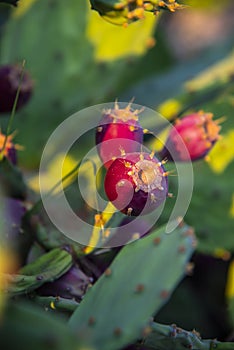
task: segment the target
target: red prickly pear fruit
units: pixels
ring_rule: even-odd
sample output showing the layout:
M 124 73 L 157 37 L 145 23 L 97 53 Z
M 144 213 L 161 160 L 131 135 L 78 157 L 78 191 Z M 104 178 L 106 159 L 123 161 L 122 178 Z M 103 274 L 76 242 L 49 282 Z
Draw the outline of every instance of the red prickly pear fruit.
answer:
M 168 193 L 168 186 L 167 175 L 161 162 L 155 157 L 147 153 L 142 153 L 136 152 L 115 160 L 107 171 L 104 184 L 106 195 L 116 208 L 125 214 L 135 216 L 142 214 L 146 214 L 151 212 L 160 206 L 166 198 Z
M 136 152 L 140 151 L 143 140 L 143 130 L 138 121 L 138 115 L 141 111 L 131 109 L 131 102 L 125 109 L 120 109 L 117 103 L 116 103 L 114 108 L 104 111 L 103 116 L 96 131 L 96 143 L 98 152 L 101 159 L 105 167 L 108 169 L 115 159 L 124 155 L 124 154 Z
M 7 140 L 4 151 L 4 155 L 12 164 L 16 165 L 17 163 L 17 149 L 20 149 L 21 147 L 19 145 L 12 143 L 13 135 L 9 135 L 7 138 Z M 3 146 L 5 142 L 6 135 L 5 135 L 0 132 L 0 153 L 2 150 Z
M 206 156 L 211 149 L 215 143 L 220 137 L 219 132 L 221 128 L 219 125 L 219 121 L 213 121 L 213 114 L 200 111 L 199 112 L 187 115 L 181 119 L 176 120 L 174 127 L 171 130 L 168 137 L 164 148 L 161 153 L 161 157 L 169 160 L 180 161 L 194 161 L 202 158 Z
M 27 103 L 31 96 L 33 88 L 33 82 L 28 72 L 24 71 L 23 74 L 22 80 L 21 82 L 22 68 L 20 65 L 4 65 L 0 67 L 0 113 L 7 113 L 11 112 L 13 107 L 16 96 L 17 91 L 20 84 L 20 91 L 18 100 L 16 110 L 20 109 Z

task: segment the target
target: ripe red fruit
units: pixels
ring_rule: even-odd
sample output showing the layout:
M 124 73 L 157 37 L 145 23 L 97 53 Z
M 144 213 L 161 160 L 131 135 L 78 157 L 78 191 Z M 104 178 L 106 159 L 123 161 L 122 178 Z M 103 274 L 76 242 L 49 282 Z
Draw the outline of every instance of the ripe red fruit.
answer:
M 4 65 L 0 67 L 0 113 L 7 113 L 11 112 L 13 107 L 16 96 L 17 90 L 20 84 L 20 90 L 19 96 L 16 109 L 18 110 L 24 106 L 27 103 L 31 96 L 33 88 L 33 82 L 28 72 L 24 71 L 23 76 L 21 83 L 20 82 L 21 78 L 22 71 L 22 67 L 18 65 Z
M 217 121 L 212 120 L 213 116 L 211 113 L 206 113 L 200 110 L 199 112 L 188 115 L 181 119 L 176 120 L 174 127 L 171 130 L 168 137 L 164 148 L 161 153 L 161 157 L 169 160 L 180 161 L 187 161 L 192 160 L 192 161 L 203 158 L 211 149 L 216 141 L 219 139 L 219 135 L 220 127 Z
M 147 153 L 131 153 L 133 154 L 128 154 L 124 157 L 116 159 L 107 171 L 104 184 L 107 197 L 115 206 L 119 210 L 125 214 L 129 215 L 138 216 L 140 213 L 145 214 L 151 212 L 161 205 L 166 198 L 168 193 L 168 186 L 167 175 L 161 162 L 155 157 Z
M 141 112 L 138 110 L 131 110 L 131 103 L 125 109 L 120 109 L 116 102 L 114 109 L 111 109 L 104 111 L 103 116 L 96 131 L 96 143 L 99 155 L 105 167 L 108 169 L 111 164 L 112 164 L 113 160 L 124 155 L 125 154 L 140 151 L 143 140 L 143 130 L 138 121 L 138 114 Z

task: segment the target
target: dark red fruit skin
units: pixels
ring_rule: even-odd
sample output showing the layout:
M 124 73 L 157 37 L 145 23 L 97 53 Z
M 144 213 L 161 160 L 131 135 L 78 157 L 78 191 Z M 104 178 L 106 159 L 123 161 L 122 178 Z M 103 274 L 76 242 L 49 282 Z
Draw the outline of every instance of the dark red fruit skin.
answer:
M 12 110 L 16 96 L 17 90 L 19 86 L 22 69 L 22 67 L 18 65 L 5 65 L 0 67 L 0 113 L 10 113 Z M 21 109 L 29 100 L 32 94 L 33 88 L 33 82 L 28 72 L 24 71 L 23 78 L 21 83 L 19 96 L 17 104 L 16 109 L 17 110 Z
M 106 194 L 108 198 L 115 206 L 115 207 L 126 215 L 137 216 L 141 214 L 146 214 L 153 211 L 161 205 L 167 197 L 168 191 L 168 182 L 166 177 L 164 168 L 156 157 L 152 157 L 146 153 L 140 153 L 136 153 L 128 154 L 124 157 L 115 160 L 107 171 L 104 184 Z M 132 175 L 129 174 L 132 170 L 136 163 L 142 160 L 142 156 L 146 160 L 157 166 L 161 180 L 160 185 L 162 189 L 158 187 L 148 192 L 144 190 L 140 189 L 136 191 L 137 186 Z M 150 199 L 152 195 L 154 198 Z M 128 211 L 130 207 L 132 210 Z M 121 182 L 124 182 L 121 186 Z
M 111 114 L 104 114 L 102 119 L 96 131 L 96 143 L 98 152 L 101 159 L 105 167 L 108 169 L 113 162 L 113 158 L 121 157 L 123 150 L 126 154 L 140 151 L 141 145 L 143 141 L 143 130 L 137 120 L 129 118 L 126 122 L 120 119 L 116 120 Z M 112 141 L 110 143 L 104 141 Z
M 210 113 L 205 113 L 201 111 L 186 116 L 176 121 L 174 126 L 171 130 L 168 137 L 164 148 L 160 154 L 161 158 L 167 158 L 168 160 L 181 161 L 195 161 L 204 158 L 211 149 L 220 136 L 219 135 L 220 127 L 216 121 L 212 120 L 213 115 Z

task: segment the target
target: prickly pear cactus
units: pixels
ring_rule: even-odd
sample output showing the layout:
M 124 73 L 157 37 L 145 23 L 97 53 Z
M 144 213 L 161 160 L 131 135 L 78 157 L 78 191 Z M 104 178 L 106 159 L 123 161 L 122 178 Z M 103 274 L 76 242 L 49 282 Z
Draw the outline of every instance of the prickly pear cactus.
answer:
M 156 323 L 152 323 L 152 331 L 143 341 L 144 346 L 154 349 L 166 350 L 171 349 L 179 350 L 194 349 L 204 350 L 219 349 L 234 349 L 234 344 L 230 342 L 222 343 L 217 341 L 216 339 L 212 340 L 203 340 L 198 332 L 194 330 L 190 332 L 186 331 L 179 327 L 174 324 L 167 326 Z
M 162 227 L 147 237 L 125 246 L 117 256 L 114 261 L 102 276 L 96 283 L 87 293 L 79 307 L 72 316 L 69 323 L 72 329 L 89 345 L 95 347 L 95 349 L 110 350 L 119 349 L 125 345 L 134 341 L 149 330 L 149 320 L 151 316 L 161 308 L 163 304 L 167 301 L 173 290 L 186 272 L 186 265 L 195 247 L 195 238 L 192 229 L 185 224 L 181 224 L 172 234 L 165 234 L 165 227 Z

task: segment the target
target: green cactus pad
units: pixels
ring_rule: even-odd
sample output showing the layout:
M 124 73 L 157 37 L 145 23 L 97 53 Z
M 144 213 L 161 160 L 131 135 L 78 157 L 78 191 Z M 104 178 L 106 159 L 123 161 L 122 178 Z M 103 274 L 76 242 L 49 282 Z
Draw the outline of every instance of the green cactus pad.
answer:
M 13 295 L 27 293 L 39 287 L 46 282 L 51 282 L 58 278 L 68 271 L 72 265 L 72 258 L 71 254 L 66 251 L 59 248 L 56 248 L 38 258 L 36 261 L 27 265 L 20 270 L 18 274 L 14 275 L 3 275 L 2 280 L 0 292 L 5 292 L 10 293 Z
M 142 336 L 148 330 L 149 320 L 153 313 L 157 312 L 168 299 L 173 290 L 184 275 L 186 271 L 186 264 L 190 257 L 194 249 L 195 238 L 192 229 L 186 225 L 183 224 L 170 234 L 165 234 L 165 227 L 162 227 L 151 234 L 147 237 L 132 243 L 124 247 L 110 266 L 110 267 L 87 293 L 77 310 L 75 311 L 70 320 L 70 325 L 87 344 L 101 350 L 110 350 L 118 349 Z
M 11 303 L 11 304 L 7 306 L 1 322 L 0 333 L 0 341 L 1 349 L 8 350 L 16 349 L 19 350 L 31 349 L 38 350 L 81 350 L 82 348 L 77 342 L 74 335 L 70 332 L 68 328 L 58 317 L 54 317 L 49 313 L 34 305 L 29 303 L 18 303 L 16 304 Z

